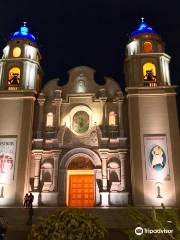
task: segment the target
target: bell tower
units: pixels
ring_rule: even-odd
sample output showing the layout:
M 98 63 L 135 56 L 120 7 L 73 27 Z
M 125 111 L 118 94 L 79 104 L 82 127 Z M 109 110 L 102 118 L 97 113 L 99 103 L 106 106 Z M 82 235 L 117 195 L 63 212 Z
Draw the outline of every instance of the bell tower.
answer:
M 34 103 L 36 99 L 36 96 L 40 89 L 42 71 L 40 65 L 41 56 L 38 49 L 35 36 L 30 33 L 26 23 L 24 23 L 20 30 L 14 33 L 11 37 L 3 51 L 2 59 L 0 59 L 0 140 L 0 206 L 14 205 L 18 205 L 22 204 L 24 194 L 28 191 L 29 181 L 29 169 L 31 150 L 32 134 L 32 130 L 34 114 Z
M 3 55 L 0 61 L 0 89 L 9 90 L 25 90 L 31 89 L 39 91 L 40 88 L 41 72 L 40 62 L 41 56 L 38 50 L 35 36 L 30 33 L 28 27 L 26 26 L 26 22 L 24 22 L 19 31 L 15 32 L 11 37 L 5 48 L 3 50 Z
M 129 43 L 127 44 L 126 55 L 125 71 L 126 77 L 126 84 L 128 87 L 159 86 L 166 86 L 170 85 L 169 65 L 170 57 L 169 55 L 165 53 L 165 47 L 159 35 L 150 27 L 144 22 L 144 18 L 142 18 L 142 21 L 139 26 L 137 30 L 133 31 L 130 37 Z
M 165 46 L 160 37 L 153 29 L 146 24 L 143 18 L 137 30 L 132 32 L 126 51 L 125 68 L 126 87 L 128 102 L 129 125 L 130 143 L 131 178 L 132 186 L 132 195 L 134 204 L 138 206 L 160 206 L 162 202 L 166 206 L 173 206 L 180 205 L 180 187 L 179 183 L 180 179 L 178 175 L 180 168 L 178 161 L 180 154 L 180 142 L 176 101 L 176 86 L 172 86 L 170 81 L 169 66 L 170 56 L 165 53 Z

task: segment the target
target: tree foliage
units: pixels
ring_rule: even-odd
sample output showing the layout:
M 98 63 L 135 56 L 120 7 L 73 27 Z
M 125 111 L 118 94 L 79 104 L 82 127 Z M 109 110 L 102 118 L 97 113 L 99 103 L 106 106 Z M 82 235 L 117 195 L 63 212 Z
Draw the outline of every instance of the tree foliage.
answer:
M 128 215 L 127 213 L 128 218 L 132 220 L 133 224 L 133 229 L 131 229 L 126 232 L 128 235 L 130 240 L 161 240 L 180 240 L 180 214 L 179 209 L 173 208 L 165 208 L 163 204 L 162 205 L 162 209 L 155 209 L 154 207 L 148 212 L 146 208 L 146 210 L 142 209 L 141 210 L 136 208 L 137 207 L 129 206 L 128 209 Z M 139 226 L 145 229 L 152 229 L 150 230 L 160 229 L 173 230 L 173 232 L 171 233 L 151 233 L 153 234 L 148 233 L 144 233 L 140 236 L 135 235 L 135 228 Z
M 38 223 L 32 226 L 32 230 L 27 240 L 86 240 L 100 240 L 104 239 L 105 232 L 105 228 L 99 223 L 97 217 L 89 213 L 87 213 L 79 209 L 70 209 L 68 208 L 62 211 L 57 211 L 56 213 L 44 218 L 41 217 Z

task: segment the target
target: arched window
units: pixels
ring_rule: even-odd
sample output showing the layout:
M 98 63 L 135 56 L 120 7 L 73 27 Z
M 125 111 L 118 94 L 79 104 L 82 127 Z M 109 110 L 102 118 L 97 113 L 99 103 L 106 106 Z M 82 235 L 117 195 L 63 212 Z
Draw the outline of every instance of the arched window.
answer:
M 146 86 L 157 86 L 157 79 L 156 72 L 156 68 L 155 64 L 151 63 L 152 62 L 148 62 L 144 64 L 143 67 L 143 75 L 144 81 Z
M 120 172 L 120 164 L 117 159 L 114 159 L 114 158 L 110 160 L 107 166 L 107 170 L 109 183 L 110 191 L 113 192 L 118 192 L 120 189 L 120 183 L 121 179 Z
M 115 126 L 116 124 L 116 113 L 113 111 L 109 113 L 109 125 L 111 126 Z
M 8 89 L 12 90 L 17 89 L 18 86 L 19 88 L 20 78 L 20 68 L 18 67 L 14 67 L 9 70 L 8 83 Z
M 144 52 L 147 53 L 152 52 L 152 43 L 150 42 L 144 42 L 143 47 Z
M 51 113 L 47 113 L 46 124 L 47 127 L 53 127 L 53 117 L 54 119 L 53 113 L 49 112 Z
M 21 54 L 21 48 L 17 47 L 16 46 L 13 50 L 13 57 L 19 57 Z
M 53 167 L 52 163 L 48 162 L 46 162 L 42 164 L 41 169 L 41 173 L 40 178 L 42 186 L 42 192 L 48 192 L 53 190 L 52 186 L 53 180 Z

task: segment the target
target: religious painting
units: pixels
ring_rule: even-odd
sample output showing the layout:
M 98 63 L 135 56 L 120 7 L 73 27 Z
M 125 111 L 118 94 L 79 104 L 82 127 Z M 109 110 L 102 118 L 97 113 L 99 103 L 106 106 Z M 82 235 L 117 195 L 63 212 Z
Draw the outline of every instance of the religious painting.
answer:
M 16 154 L 16 138 L 0 138 L 0 182 L 2 183 L 6 183 L 12 181 L 13 181 L 14 175 L 15 158 Z
M 170 180 L 170 176 L 168 160 L 167 144 L 165 135 L 145 135 L 144 138 L 145 157 L 146 167 L 146 176 L 147 180 Z
M 87 112 L 83 111 L 79 111 L 75 113 L 73 117 L 72 127 L 75 132 L 79 134 L 85 133 L 89 128 L 89 116 Z

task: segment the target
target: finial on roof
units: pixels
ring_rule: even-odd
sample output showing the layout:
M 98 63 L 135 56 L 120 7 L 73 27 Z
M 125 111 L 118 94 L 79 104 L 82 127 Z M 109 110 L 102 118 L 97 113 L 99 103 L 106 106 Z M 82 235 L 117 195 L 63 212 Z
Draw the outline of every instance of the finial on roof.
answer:
M 21 26 L 19 31 L 15 32 L 11 37 L 11 39 L 16 38 L 25 38 L 30 40 L 34 42 L 36 41 L 36 40 L 35 36 L 30 33 L 29 32 L 29 28 L 25 25 L 28 23 L 24 21 L 22 24 L 22 26 Z
M 23 26 L 26 26 L 27 22 L 23 22 Z
M 141 21 L 144 22 L 144 17 L 141 17 Z

